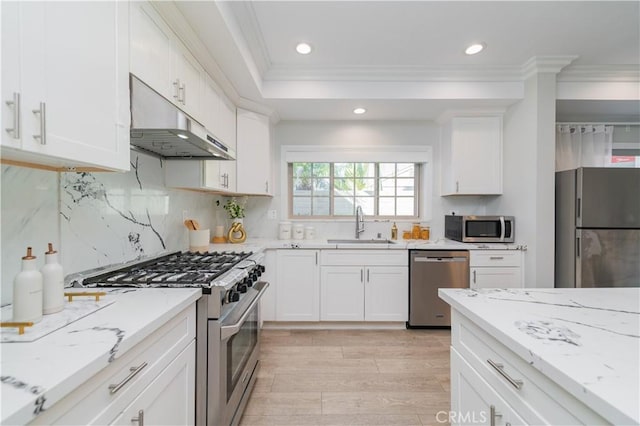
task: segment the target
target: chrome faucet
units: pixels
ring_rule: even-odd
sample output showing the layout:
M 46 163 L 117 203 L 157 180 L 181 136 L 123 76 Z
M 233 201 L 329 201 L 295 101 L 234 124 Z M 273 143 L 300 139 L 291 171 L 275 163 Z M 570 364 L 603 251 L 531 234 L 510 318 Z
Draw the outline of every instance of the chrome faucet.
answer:
M 359 237 L 360 233 L 364 232 L 365 228 L 363 213 L 361 206 L 358 205 L 356 208 L 356 220 L 355 227 L 356 225 L 355 234 L 355 238 L 359 240 Z

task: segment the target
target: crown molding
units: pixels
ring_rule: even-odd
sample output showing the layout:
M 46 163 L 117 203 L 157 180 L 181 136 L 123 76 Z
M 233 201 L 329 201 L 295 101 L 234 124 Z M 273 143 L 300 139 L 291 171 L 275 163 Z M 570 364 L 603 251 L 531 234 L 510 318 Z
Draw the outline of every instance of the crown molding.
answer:
M 238 37 L 242 37 L 261 76 L 263 76 L 272 66 L 272 62 L 266 45 L 264 36 L 254 7 L 253 2 L 238 1 L 236 2 L 230 2 L 229 6 L 233 11 L 229 18 L 233 18 L 241 31 Z
M 619 82 L 640 82 L 640 66 L 636 65 L 576 65 L 574 66 L 569 66 L 560 73 L 556 79 L 560 82 L 592 82 L 596 81 Z
M 507 110 L 506 108 L 498 108 L 494 107 L 492 108 L 485 108 L 463 109 L 450 109 L 445 111 L 437 117 L 435 121 L 439 124 L 443 124 L 448 121 L 455 117 L 497 117 L 495 116 L 503 117 Z
M 534 56 L 522 65 L 521 70 L 521 78 L 525 80 L 538 73 L 552 73 L 557 74 L 565 67 L 579 57 L 575 55 L 566 55 L 562 56 Z

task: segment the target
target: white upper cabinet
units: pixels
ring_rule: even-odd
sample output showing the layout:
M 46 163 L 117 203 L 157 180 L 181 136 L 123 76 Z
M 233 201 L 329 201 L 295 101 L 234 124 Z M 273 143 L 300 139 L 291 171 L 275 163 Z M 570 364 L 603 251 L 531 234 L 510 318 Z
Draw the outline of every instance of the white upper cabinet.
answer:
M 216 83 L 206 74 L 204 81 L 203 109 L 204 125 L 213 135 L 216 138 L 232 150 L 236 151 L 236 108 L 234 104 L 230 102 Z
M 195 189 L 220 193 L 236 193 L 235 170 L 236 162 L 226 160 L 222 161 L 210 160 L 172 160 L 165 163 L 165 173 L 166 185 L 170 187 L 190 189 Z
M 272 195 L 271 172 L 271 147 L 269 117 L 238 108 L 237 113 L 237 189 L 238 193 L 261 195 Z
M 2 2 L 2 157 L 6 159 L 55 167 L 95 167 L 112 170 L 129 170 L 129 160 L 129 11 L 127 3 L 117 2 Z
M 502 193 L 502 116 L 482 116 L 480 117 L 454 117 L 442 127 L 442 195 L 498 195 Z
M 159 93 L 200 122 L 204 122 L 203 105 L 203 95 L 205 76 L 204 70 L 196 59 L 180 41 L 170 28 L 150 4 L 145 2 L 131 2 L 131 72 Z

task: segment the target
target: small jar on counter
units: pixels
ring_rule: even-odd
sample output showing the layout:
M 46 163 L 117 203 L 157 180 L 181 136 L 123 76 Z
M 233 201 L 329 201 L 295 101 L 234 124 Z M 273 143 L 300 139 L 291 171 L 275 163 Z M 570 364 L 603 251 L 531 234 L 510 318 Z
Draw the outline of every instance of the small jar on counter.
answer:
M 412 239 L 420 239 L 421 237 L 421 228 L 419 223 L 413 223 L 412 227 L 411 236 Z
M 292 238 L 296 240 L 300 240 L 304 239 L 304 225 L 302 224 L 294 224 L 293 227 L 292 234 Z
M 430 236 L 430 228 L 428 227 L 423 227 L 421 230 L 421 239 L 425 240 L 429 240 Z
M 292 226 L 291 222 L 285 222 L 287 221 L 283 222 L 279 222 L 279 239 L 283 240 L 287 240 L 291 239 L 292 230 Z

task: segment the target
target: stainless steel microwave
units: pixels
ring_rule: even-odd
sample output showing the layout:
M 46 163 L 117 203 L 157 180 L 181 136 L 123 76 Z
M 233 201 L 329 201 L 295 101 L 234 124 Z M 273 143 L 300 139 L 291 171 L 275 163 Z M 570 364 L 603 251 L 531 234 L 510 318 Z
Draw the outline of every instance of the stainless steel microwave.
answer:
M 456 241 L 476 243 L 481 242 L 514 243 L 515 220 L 513 216 L 467 216 L 445 215 L 445 237 Z

